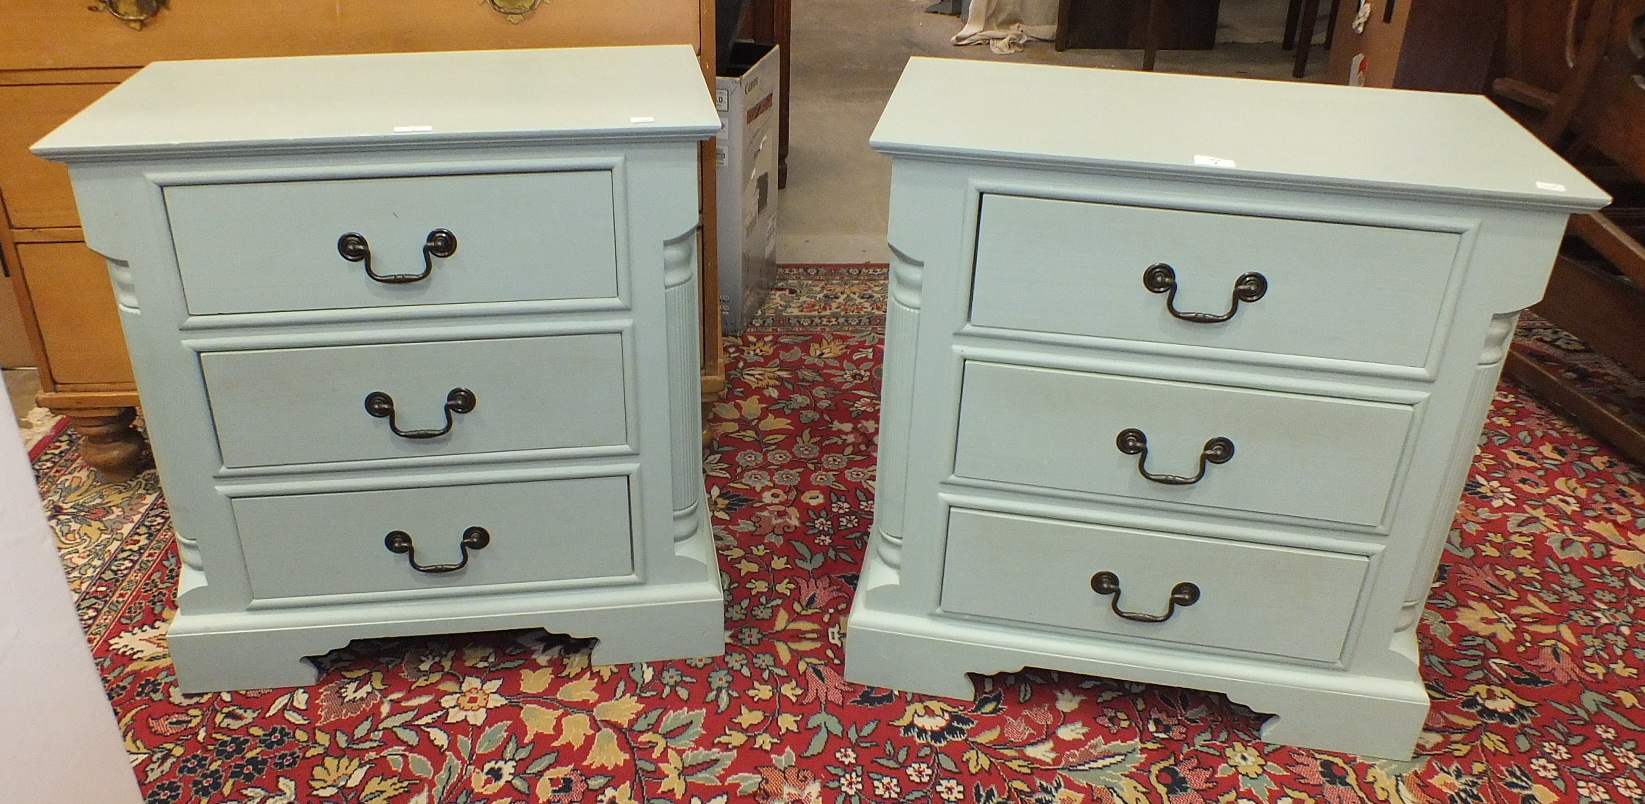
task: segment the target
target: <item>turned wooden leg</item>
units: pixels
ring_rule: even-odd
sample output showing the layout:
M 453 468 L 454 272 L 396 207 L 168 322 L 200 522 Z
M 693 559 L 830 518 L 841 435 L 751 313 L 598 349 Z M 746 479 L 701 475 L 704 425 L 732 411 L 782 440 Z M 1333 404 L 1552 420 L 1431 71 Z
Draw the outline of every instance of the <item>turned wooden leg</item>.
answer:
M 135 409 L 128 407 L 72 411 L 64 414 L 81 438 L 81 458 L 98 472 L 101 478 L 109 482 L 122 482 L 136 475 L 143 448 L 142 436 L 132 425 L 136 415 Z

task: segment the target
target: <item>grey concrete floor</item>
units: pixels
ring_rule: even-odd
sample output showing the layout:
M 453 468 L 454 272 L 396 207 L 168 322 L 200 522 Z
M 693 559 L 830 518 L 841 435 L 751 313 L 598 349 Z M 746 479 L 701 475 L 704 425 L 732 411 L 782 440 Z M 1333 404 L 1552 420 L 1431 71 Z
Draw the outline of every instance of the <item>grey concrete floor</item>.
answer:
M 890 161 L 867 146 L 869 137 L 906 61 L 912 56 L 978 59 L 1137 70 L 1142 58 L 1139 50 L 1055 50 L 1051 42 L 1031 42 L 1023 52 L 999 56 L 983 45 L 957 46 L 950 41 L 963 25 L 959 17 L 925 12 L 933 0 L 793 0 L 788 177 L 778 201 L 778 261 L 785 263 L 838 263 L 888 260 L 885 238 L 890 182 Z M 1160 51 L 1155 67 L 1160 71 L 1291 80 L 1291 53 L 1279 47 L 1286 5 L 1278 0 L 1221 0 L 1218 45 L 1206 51 Z M 1324 73 L 1330 55 L 1316 47 L 1310 59 L 1307 80 L 1318 80 Z M 973 113 L 988 114 L 982 98 Z

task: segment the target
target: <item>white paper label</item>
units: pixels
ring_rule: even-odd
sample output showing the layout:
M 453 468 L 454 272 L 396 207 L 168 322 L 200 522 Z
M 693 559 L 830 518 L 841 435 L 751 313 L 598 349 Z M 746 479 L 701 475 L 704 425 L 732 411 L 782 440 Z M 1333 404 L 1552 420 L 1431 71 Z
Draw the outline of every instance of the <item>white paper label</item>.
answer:
M 1351 59 L 1349 71 L 1349 86 L 1360 87 L 1365 86 L 1368 65 L 1366 53 L 1358 53 Z
M 1195 155 L 1194 162 L 1196 165 L 1226 168 L 1236 168 L 1236 163 L 1232 160 L 1206 155 Z

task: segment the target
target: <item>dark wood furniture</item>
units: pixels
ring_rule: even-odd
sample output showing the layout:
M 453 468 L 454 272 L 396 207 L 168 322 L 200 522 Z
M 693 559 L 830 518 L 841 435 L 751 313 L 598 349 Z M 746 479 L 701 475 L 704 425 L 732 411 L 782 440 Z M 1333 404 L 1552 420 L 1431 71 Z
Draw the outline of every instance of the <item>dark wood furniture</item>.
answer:
M 1508 74 L 1493 83 L 1494 95 L 1512 111 L 1520 112 L 1539 137 L 1564 153 L 1620 199 L 1609 209 L 1572 218 L 1567 246 L 1558 261 L 1545 298 L 1533 309 L 1638 377 L 1645 377 L 1645 244 L 1645 94 L 1645 42 L 1645 0 L 1517 0 L 1506 27 L 1504 61 Z M 1510 354 L 1506 372 L 1636 460 L 1645 463 L 1645 411 L 1617 411 L 1602 403 L 1573 380 L 1517 351 Z
M 789 150 L 790 104 L 790 68 L 792 0 L 755 0 L 750 11 L 747 30 L 754 41 L 778 45 L 780 66 L 779 121 L 779 188 L 786 187 L 787 165 L 786 161 Z
M 1061 51 L 1071 48 L 1141 48 L 1143 52 L 1142 70 L 1153 71 L 1159 49 L 1210 49 L 1215 45 L 1219 8 L 1219 0 L 1147 0 L 1146 4 L 1132 0 L 1060 0 L 1054 49 Z M 1294 48 L 1293 75 L 1301 79 L 1305 73 L 1317 23 L 1320 0 L 1290 0 L 1282 44 L 1287 51 Z M 1333 3 L 1329 8 L 1325 47 L 1330 48 L 1338 7 Z
M 1352 28 L 1360 0 L 1329 0 L 1338 4 L 1339 11 L 1332 36 L 1331 60 L 1327 81 L 1350 84 L 1356 56 L 1363 56 L 1363 83 L 1367 86 L 1470 93 L 1483 93 L 1491 77 L 1490 67 L 1510 0 L 1377 0 L 1362 33 Z
M 1293 78 L 1304 78 L 1312 47 L 1312 43 L 1317 26 L 1320 0 L 1290 0 L 1282 40 L 1282 48 L 1293 51 Z M 1340 5 L 1332 0 L 1325 0 L 1328 4 L 1328 14 L 1325 39 L 1323 45 L 1326 50 L 1331 48 Z
M 1058 8 L 1058 23 L 1054 46 L 1056 50 L 1094 48 L 1144 50 L 1144 70 L 1153 70 L 1154 53 L 1160 49 L 1211 49 L 1215 42 L 1219 0 L 1060 0 Z

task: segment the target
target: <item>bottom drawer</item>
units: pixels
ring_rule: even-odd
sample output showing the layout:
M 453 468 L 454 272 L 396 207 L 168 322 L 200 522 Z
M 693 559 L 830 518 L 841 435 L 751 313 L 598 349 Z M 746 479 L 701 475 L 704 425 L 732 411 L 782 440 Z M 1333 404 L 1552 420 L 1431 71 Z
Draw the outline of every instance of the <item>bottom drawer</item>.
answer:
M 471 485 L 242 498 L 233 501 L 253 599 L 267 599 L 448 588 L 463 589 L 490 585 L 628 576 L 633 573 L 628 477 L 618 476 Z M 465 531 L 483 527 L 489 542 L 478 549 L 468 549 L 466 566 L 450 571 L 421 571 L 412 566 L 413 559 L 427 570 L 463 562 Z M 405 533 L 414 549 L 408 553 L 395 553 L 385 544 L 389 533 Z
M 1243 543 L 955 508 L 951 513 L 941 606 L 947 612 L 1176 643 L 1247 651 L 1315 661 L 1339 660 L 1369 566 L 1368 557 Z M 1093 591 L 1093 575 L 1111 572 L 1118 582 L 1121 611 L 1156 616 L 1165 614 L 1174 588 L 1185 581 L 1198 587 L 1198 601 L 1177 608 L 1164 622 L 1137 622 L 1123 618 L 1110 609 L 1115 597 Z

